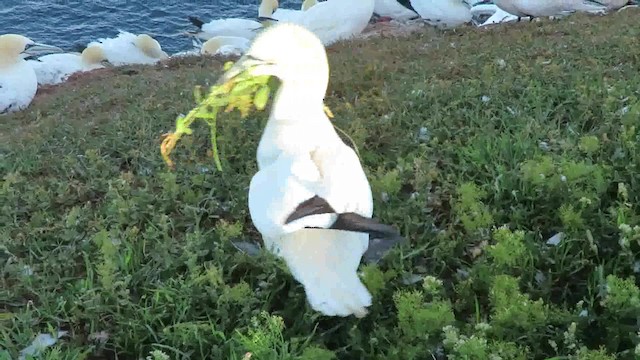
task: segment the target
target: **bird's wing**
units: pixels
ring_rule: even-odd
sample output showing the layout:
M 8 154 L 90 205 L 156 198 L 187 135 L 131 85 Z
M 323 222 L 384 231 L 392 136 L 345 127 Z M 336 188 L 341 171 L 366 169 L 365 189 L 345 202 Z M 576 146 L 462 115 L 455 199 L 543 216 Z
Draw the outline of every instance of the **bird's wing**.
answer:
M 16 101 L 15 97 L 16 97 L 15 93 L 7 86 L 3 84 L 2 79 L 0 79 L 0 114 L 5 114 L 12 110 Z
M 362 12 L 360 8 L 350 4 L 345 5 L 346 3 L 339 0 L 328 0 L 323 2 L 320 2 L 304 12 L 302 16 L 297 20 L 298 23 L 314 33 L 322 42 L 326 46 L 331 44 L 339 40 L 352 37 L 361 33 L 366 27 L 370 19 L 373 12 L 369 14 Z
M 325 213 L 320 215 L 308 216 L 302 219 L 286 224 L 288 218 L 296 209 L 301 204 L 317 195 L 317 186 L 321 179 L 319 171 L 309 155 L 305 156 L 292 156 L 283 152 L 273 163 L 257 172 L 251 180 L 249 192 L 249 208 L 251 217 L 255 226 L 265 238 L 276 239 L 288 233 L 294 232 L 308 226 L 313 227 L 330 227 L 338 216 L 332 213 Z
M 35 71 L 39 84 L 56 84 L 65 81 L 73 73 L 83 70 L 82 67 L 81 61 L 78 55 L 69 53 L 64 53 L 62 54 L 53 54 L 41 57 L 38 61 L 28 61 Z
M 255 20 L 236 18 L 229 18 L 225 19 L 221 19 L 213 20 L 203 25 L 202 26 L 201 30 L 214 36 L 237 36 L 245 38 L 252 38 L 255 34 L 255 30 L 260 29 L 263 25 Z
M 352 149 L 341 143 L 339 146 L 330 146 L 319 148 L 303 156 L 292 156 L 286 153 L 281 153 L 277 160 L 257 173 L 252 179 L 249 194 L 249 204 L 251 216 L 256 227 L 265 238 L 275 239 L 304 228 L 317 228 L 366 233 L 378 238 L 387 239 L 399 239 L 400 235 L 396 229 L 372 219 L 373 205 L 371 190 L 365 174 L 355 153 Z

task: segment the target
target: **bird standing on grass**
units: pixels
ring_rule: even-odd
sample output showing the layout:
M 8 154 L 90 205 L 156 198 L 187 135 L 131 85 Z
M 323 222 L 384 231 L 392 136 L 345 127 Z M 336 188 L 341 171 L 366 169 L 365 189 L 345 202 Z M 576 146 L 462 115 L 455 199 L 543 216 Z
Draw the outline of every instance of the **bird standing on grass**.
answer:
M 372 219 L 373 205 L 371 189 L 356 153 L 341 140 L 324 111 L 323 101 L 328 84 L 329 68 L 324 47 L 319 38 L 303 27 L 290 23 L 281 23 L 268 28 L 257 37 L 245 55 L 229 70 L 224 74 L 219 83 L 226 83 L 242 72 L 248 71 L 253 75 L 271 75 L 280 78 L 281 84 L 275 96 L 270 116 L 257 149 L 258 171 L 251 180 L 249 192 L 249 208 L 252 221 L 262 235 L 265 247 L 283 258 L 294 276 L 304 287 L 309 302 L 312 308 L 328 316 L 365 316 L 372 300 L 369 292 L 358 277 L 357 270 L 363 255 L 369 246 L 369 236 L 399 241 L 399 234 L 393 227 L 381 224 Z
M 569 12 L 589 12 L 591 13 L 604 12 L 606 7 L 594 1 L 584 0 L 495 0 L 495 5 L 507 12 L 518 17 L 518 21 L 524 17 L 532 17 L 530 18 L 557 16 Z
M 34 70 L 24 59 L 28 57 L 52 53 L 62 52 L 63 50 L 53 46 L 36 43 L 28 38 L 21 35 L 13 34 L 0 35 L 0 114 L 4 114 L 21 110 L 29 106 L 36 93 L 38 84 L 36 74 Z

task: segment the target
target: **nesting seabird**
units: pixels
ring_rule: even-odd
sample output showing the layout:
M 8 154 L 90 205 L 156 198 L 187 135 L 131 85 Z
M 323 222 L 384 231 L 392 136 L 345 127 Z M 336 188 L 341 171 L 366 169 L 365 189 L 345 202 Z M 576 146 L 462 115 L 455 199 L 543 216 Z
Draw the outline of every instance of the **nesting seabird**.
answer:
M 73 73 L 84 72 L 102 68 L 110 65 L 104 52 L 101 46 L 95 44 L 85 48 L 81 53 L 69 53 L 45 55 L 34 60 L 27 61 L 33 68 L 36 74 L 39 85 L 51 85 L 61 83 L 67 80 Z
M 41 55 L 49 53 L 63 52 L 60 48 L 48 45 L 36 43 L 32 40 L 24 36 L 15 34 L 0 35 L 0 114 L 4 114 L 21 110 L 27 107 L 33 99 L 36 93 L 38 84 L 36 74 L 34 70 L 24 59 L 28 57 Z
M 89 46 L 93 45 L 97 45 L 101 47 L 108 60 L 112 65 L 117 66 L 135 64 L 154 64 L 160 61 L 168 58 L 167 53 L 163 51 L 159 42 L 147 34 L 142 34 L 136 35 L 129 32 L 122 31 L 114 38 L 103 38 L 89 44 Z
M 270 115 L 257 150 L 258 171 L 251 180 L 248 200 L 251 219 L 261 234 L 266 248 L 283 258 L 295 279 L 303 285 L 309 302 L 312 308 L 328 316 L 365 316 L 372 300 L 371 295 L 358 276 L 357 270 L 363 255 L 369 246 L 369 237 L 400 240 L 399 233 L 392 227 L 372 220 L 373 204 L 370 186 L 356 153 L 340 139 L 325 112 L 323 100 L 328 86 L 329 70 L 325 49 L 319 38 L 301 26 L 290 23 L 281 23 L 270 27 L 257 36 L 250 48 L 240 60 L 224 74 L 219 83 L 226 83 L 245 70 L 254 75 L 271 75 L 280 78 L 281 84 L 275 96 Z
M 211 38 L 203 43 L 200 52 L 204 55 L 240 56 L 245 53 L 249 48 L 250 44 L 250 40 L 241 37 L 227 36 L 217 36 Z

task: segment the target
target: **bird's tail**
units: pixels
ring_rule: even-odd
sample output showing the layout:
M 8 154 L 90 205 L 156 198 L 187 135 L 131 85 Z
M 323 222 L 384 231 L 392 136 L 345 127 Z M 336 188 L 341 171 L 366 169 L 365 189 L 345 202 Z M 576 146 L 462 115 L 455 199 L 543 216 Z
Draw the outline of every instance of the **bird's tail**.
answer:
M 329 316 L 340 316 L 345 317 L 351 315 L 361 318 L 367 314 L 367 309 L 371 304 L 371 295 L 358 276 L 357 271 L 362 255 L 368 245 L 368 235 L 344 231 L 317 229 L 303 229 L 282 237 L 280 244 L 280 255 L 284 258 L 294 278 L 304 286 L 307 299 L 313 309 Z

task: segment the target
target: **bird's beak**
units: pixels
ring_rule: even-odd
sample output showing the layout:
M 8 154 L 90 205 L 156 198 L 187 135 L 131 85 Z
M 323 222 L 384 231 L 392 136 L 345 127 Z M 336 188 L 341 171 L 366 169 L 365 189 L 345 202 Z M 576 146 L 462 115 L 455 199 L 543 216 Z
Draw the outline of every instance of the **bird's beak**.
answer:
M 473 6 L 482 4 L 485 5 L 489 4 L 493 4 L 494 3 L 490 0 L 481 0 L 483 1 L 476 2 Z
M 230 82 L 238 76 L 248 70 L 253 70 L 262 65 L 269 64 L 263 60 L 254 57 L 248 54 L 245 54 L 228 70 L 223 74 L 217 82 L 216 85 L 222 85 L 226 84 Z
M 257 18 L 259 22 L 260 21 L 267 21 L 278 22 L 279 20 L 269 17 L 267 17 L 261 16 Z
M 54 53 L 61 53 L 65 51 L 60 48 L 49 45 L 37 43 L 31 43 L 33 44 L 28 44 L 23 52 L 25 54 L 28 56 L 37 56 Z
M 269 17 L 265 17 L 261 16 L 257 18 L 260 23 L 262 24 L 263 28 L 266 27 L 271 26 L 279 22 L 279 20 Z M 254 29 L 257 30 L 261 30 L 259 27 L 258 29 Z

